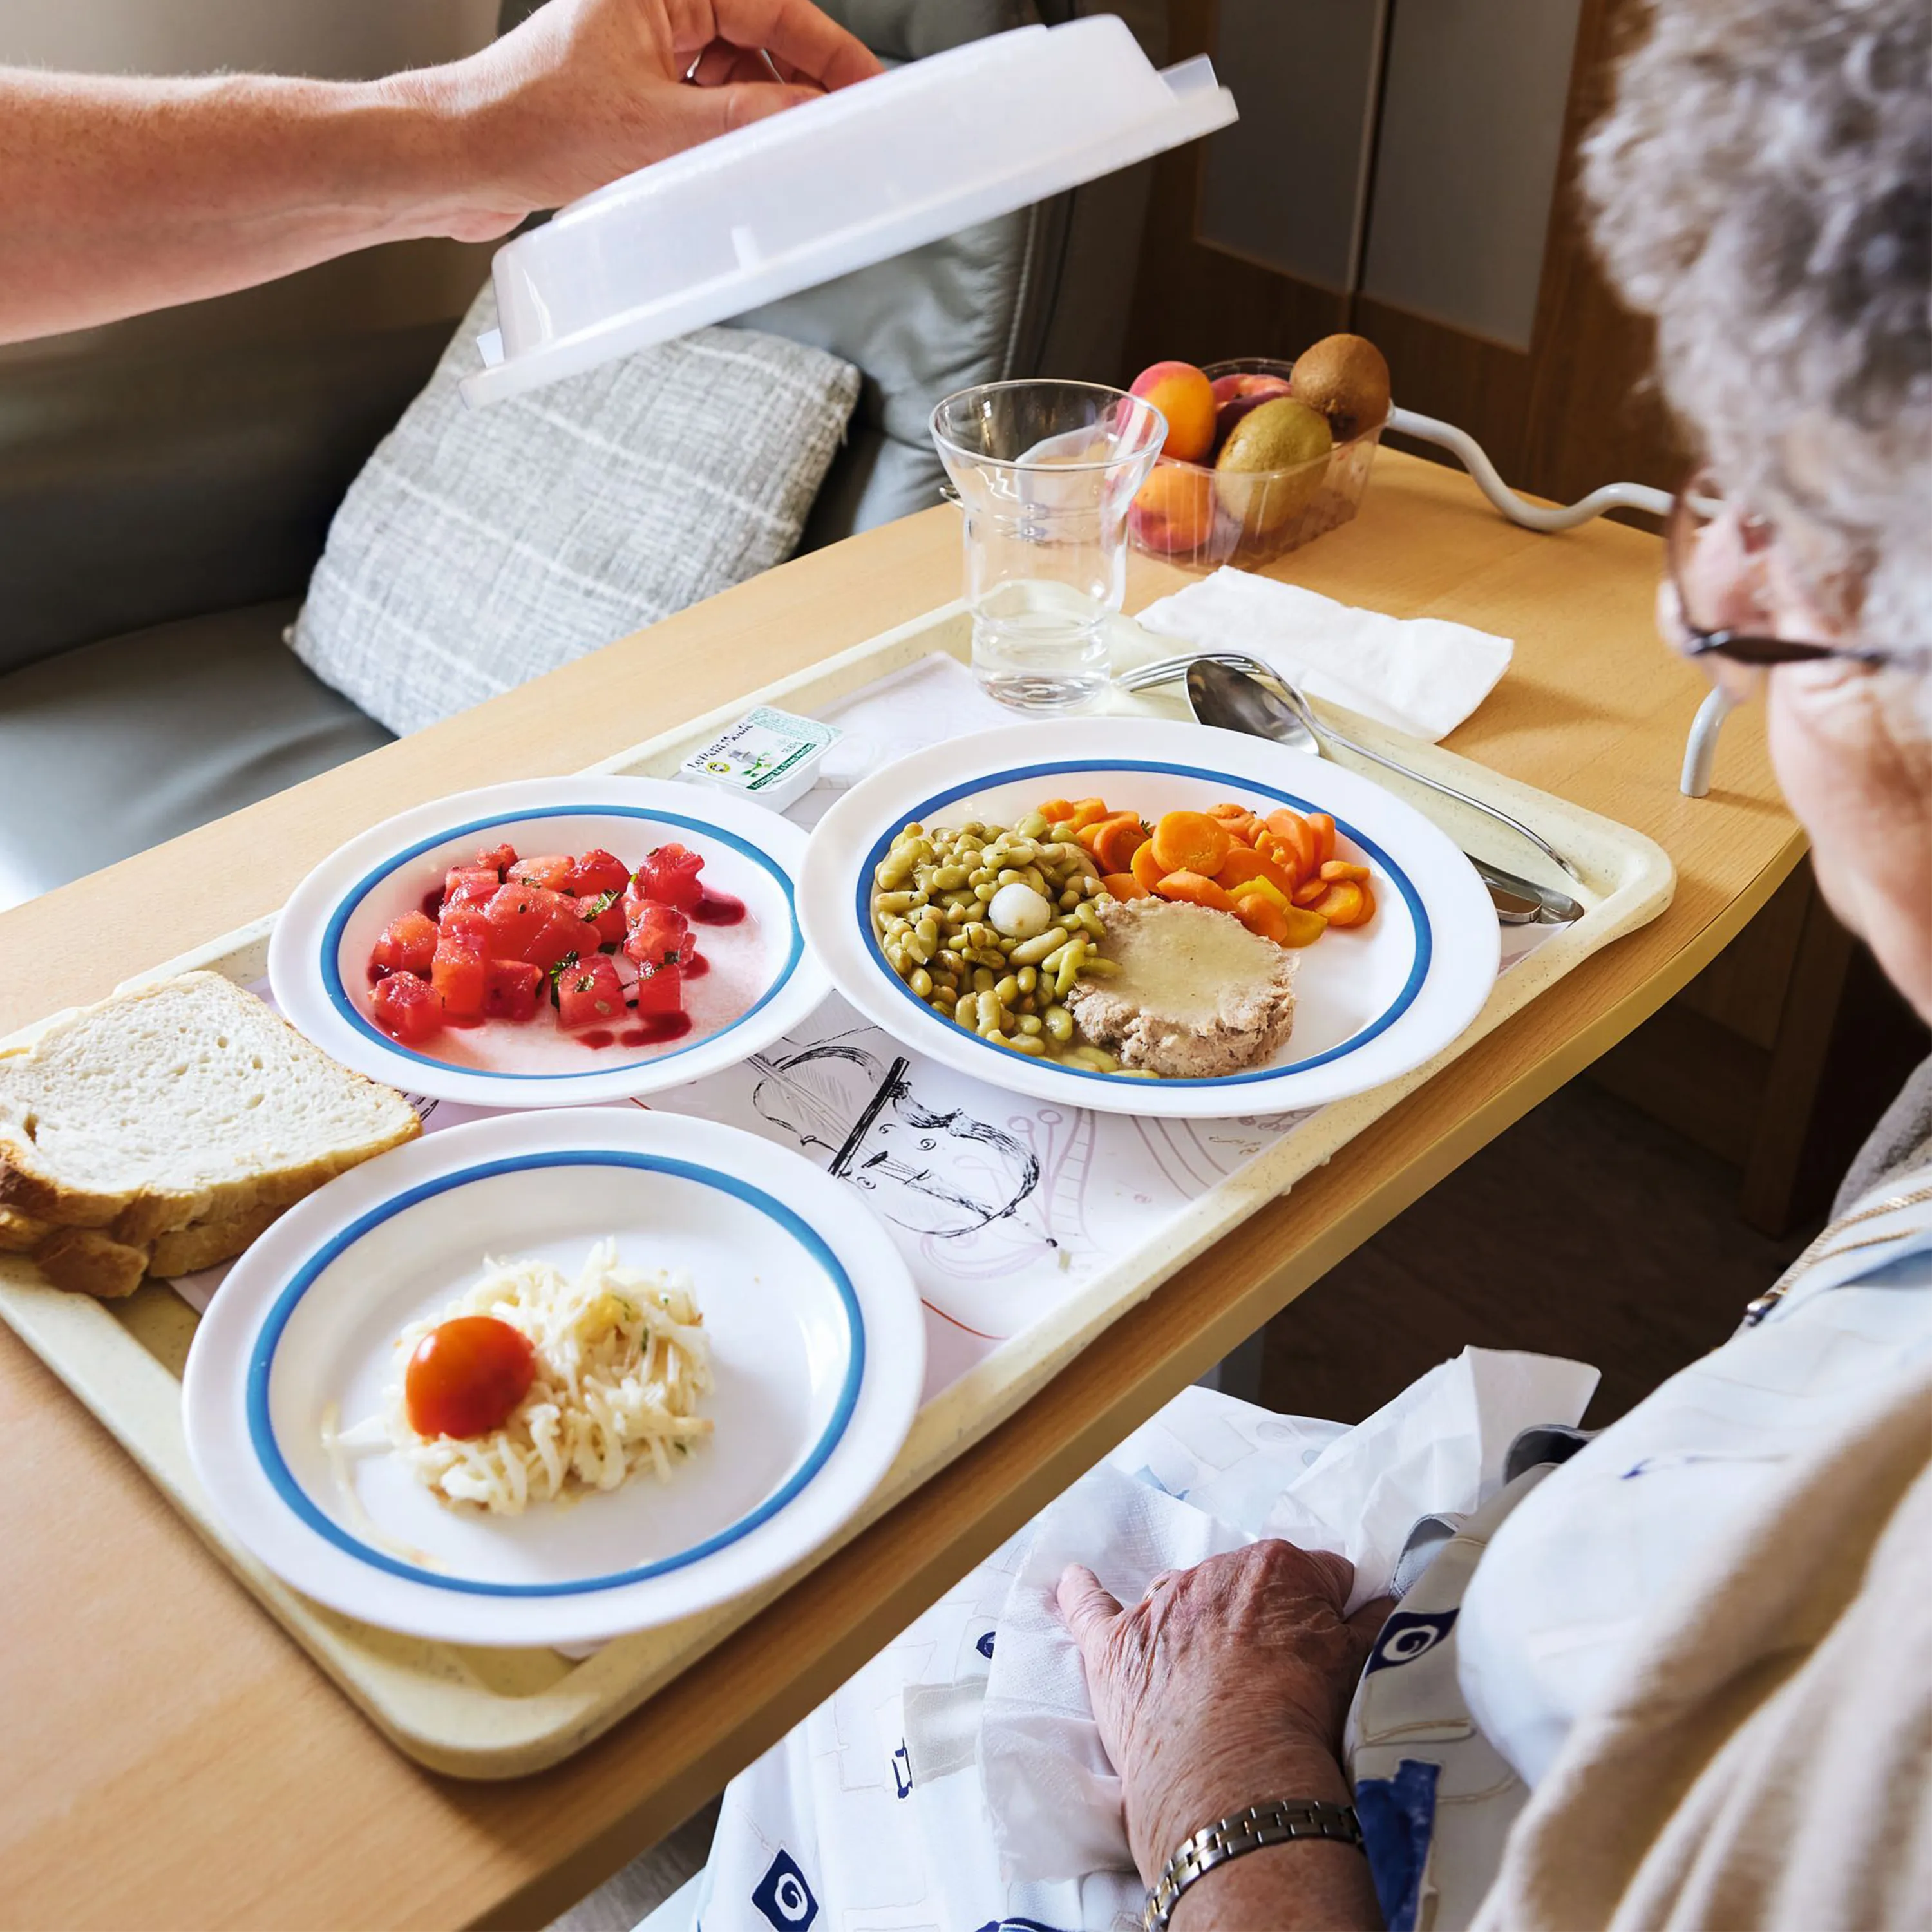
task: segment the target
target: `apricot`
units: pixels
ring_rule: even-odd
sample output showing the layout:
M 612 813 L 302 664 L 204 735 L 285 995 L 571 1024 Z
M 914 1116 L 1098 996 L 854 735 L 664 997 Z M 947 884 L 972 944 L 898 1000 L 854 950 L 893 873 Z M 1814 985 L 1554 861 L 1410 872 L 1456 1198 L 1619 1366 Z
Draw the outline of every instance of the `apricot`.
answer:
M 1130 514 L 1132 536 L 1144 549 L 1167 554 L 1185 554 L 1207 547 L 1213 535 L 1216 513 L 1213 477 L 1208 472 L 1162 461 L 1150 473 L 1134 498 Z
M 1226 828 L 1206 813 L 1178 810 L 1163 814 L 1154 827 L 1152 841 L 1155 856 L 1166 873 L 1196 873 L 1210 881 L 1226 861 L 1234 842 Z
M 1210 381 L 1198 368 L 1185 362 L 1170 360 L 1157 362 L 1142 371 L 1131 386 L 1131 393 L 1160 410 L 1168 424 L 1163 453 L 1185 462 L 1197 462 L 1208 455 L 1214 440 L 1217 404 Z

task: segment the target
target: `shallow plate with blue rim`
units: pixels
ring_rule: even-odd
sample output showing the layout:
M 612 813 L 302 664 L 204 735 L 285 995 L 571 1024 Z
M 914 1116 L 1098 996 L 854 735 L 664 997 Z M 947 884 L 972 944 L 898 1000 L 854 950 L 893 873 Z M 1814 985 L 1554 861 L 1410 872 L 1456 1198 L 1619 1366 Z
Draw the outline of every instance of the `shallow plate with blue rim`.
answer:
M 184 1382 L 184 1415 L 191 1460 L 216 1510 L 244 1546 L 289 1584 L 350 1616 L 435 1640 L 500 1646 L 590 1643 L 679 1618 L 766 1583 L 821 1550 L 871 1496 L 903 1444 L 922 1388 L 925 1332 L 916 1290 L 891 1239 L 836 1182 L 797 1154 L 722 1124 L 626 1107 L 505 1114 L 431 1134 L 339 1177 L 282 1217 L 233 1268 L 196 1332 Z M 382 1412 L 385 1388 L 400 1376 L 394 1339 L 410 1322 L 436 1314 L 476 1280 L 485 1256 L 540 1257 L 573 1272 L 596 1241 L 610 1237 L 626 1264 L 688 1271 L 710 1336 L 715 1386 L 698 1405 L 715 1430 L 662 1484 L 646 1468 L 611 1492 L 533 1505 L 513 1518 L 442 1504 L 388 1450 L 331 1456 L 324 1419 L 347 1430 Z
M 866 778 L 838 800 L 814 830 L 802 878 L 801 913 L 807 940 L 847 1000 L 905 1044 L 964 1072 L 1037 1099 L 1148 1116 L 1222 1118 L 1271 1114 L 1314 1106 L 1375 1088 L 1425 1063 L 1457 1037 L 1480 1012 L 1498 972 L 1500 938 L 1491 900 L 1468 860 L 1443 832 L 1393 794 L 1345 769 L 1258 740 L 1189 723 L 1096 718 L 1031 723 L 952 740 L 902 760 Z M 1214 1078 L 1148 1079 L 1026 1057 L 940 1016 L 898 976 L 874 937 L 872 914 L 874 871 L 904 826 L 1013 825 L 1046 800 L 1094 796 L 1151 823 L 1167 812 L 1235 802 L 1264 815 L 1283 806 L 1334 817 L 1339 856 L 1368 866 L 1378 906 L 1375 917 L 1360 929 L 1331 928 L 1300 952 L 1292 1037 L 1262 1065 Z
M 304 1034 L 344 1064 L 408 1092 L 477 1106 L 518 1108 L 578 1105 L 646 1094 L 735 1064 L 793 1028 L 825 998 L 829 982 L 802 942 L 796 887 L 806 842 L 800 830 L 766 808 L 688 784 L 633 777 L 584 776 L 517 782 L 450 796 L 396 816 L 346 844 L 309 874 L 283 909 L 270 944 L 269 976 L 277 1005 Z M 606 849 L 634 870 L 650 849 L 676 842 L 703 856 L 703 884 L 746 909 L 737 923 L 694 929 L 705 971 L 685 979 L 684 1005 L 692 1024 L 680 1038 L 647 1044 L 637 1028 L 568 1032 L 547 1004 L 531 1022 L 494 1021 L 443 1031 L 418 1047 L 404 1045 L 380 1025 L 372 1006 L 371 949 L 386 924 L 434 901 L 447 872 L 505 842 L 524 856 Z

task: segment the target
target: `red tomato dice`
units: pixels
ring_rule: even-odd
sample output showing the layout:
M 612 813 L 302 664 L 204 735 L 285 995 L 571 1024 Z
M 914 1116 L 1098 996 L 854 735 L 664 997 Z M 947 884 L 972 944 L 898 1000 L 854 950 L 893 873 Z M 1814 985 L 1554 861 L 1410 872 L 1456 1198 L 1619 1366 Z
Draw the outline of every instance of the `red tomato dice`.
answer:
M 704 862 L 700 855 L 691 852 L 680 844 L 671 843 L 652 850 L 639 867 L 633 890 L 635 896 L 687 910 L 698 905 L 704 894 L 698 878 Z
M 419 911 L 411 911 L 392 921 L 382 932 L 371 952 L 371 964 L 394 972 L 406 971 L 423 976 L 428 974 L 438 937 L 437 923 Z
M 512 845 L 505 842 L 479 853 L 472 863 L 476 868 L 490 870 L 500 875 L 518 862 L 518 855 Z
M 493 957 L 487 962 L 483 1012 L 486 1018 L 523 1022 L 534 1018 L 538 1010 L 544 976 L 542 969 L 519 961 Z
M 567 1028 L 620 1024 L 628 1015 L 623 989 L 610 958 L 597 953 L 577 964 L 561 969 L 556 978 L 560 1024 Z
M 454 868 L 446 874 L 442 912 L 446 917 L 451 911 L 466 908 L 482 908 L 499 888 L 499 882 L 495 871 L 476 866 Z
M 412 971 L 398 970 L 381 981 L 374 990 L 372 1004 L 378 1022 L 404 1045 L 418 1045 L 440 1030 L 445 1021 L 442 999 L 428 981 Z
M 556 896 L 519 881 L 508 881 L 497 889 L 482 909 L 490 931 L 490 956 L 527 962 L 530 946 L 550 920 Z
M 576 862 L 568 854 L 550 854 L 518 860 L 509 869 L 508 878 L 550 890 L 560 892 L 568 890 Z
M 682 912 L 652 901 L 634 901 L 628 903 L 629 930 L 622 948 L 628 956 L 642 966 L 661 965 L 680 960 L 688 943 L 689 927 Z
M 551 896 L 555 902 L 548 911 L 545 923 L 530 942 L 525 956 L 530 962 L 547 971 L 574 955 L 582 958 L 598 956 L 598 940 L 595 929 L 586 926 L 573 899 L 561 894 Z
M 593 896 L 577 897 L 575 903 L 580 919 L 592 926 L 596 933 L 595 944 L 621 943 L 627 934 L 628 926 L 622 901 L 612 892 L 608 890 Z
M 622 862 L 602 848 L 593 848 L 575 859 L 571 880 L 566 890 L 580 897 L 595 897 L 612 891 L 621 895 L 629 881 L 629 872 Z
M 432 963 L 431 982 L 441 998 L 445 1016 L 450 1019 L 472 1019 L 482 1017 L 487 982 L 490 928 L 485 920 L 473 911 L 446 912 Z
M 676 1014 L 682 1012 L 682 968 L 675 962 L 643 967 L 636 985 L 636 1013 L 641 1018 Z

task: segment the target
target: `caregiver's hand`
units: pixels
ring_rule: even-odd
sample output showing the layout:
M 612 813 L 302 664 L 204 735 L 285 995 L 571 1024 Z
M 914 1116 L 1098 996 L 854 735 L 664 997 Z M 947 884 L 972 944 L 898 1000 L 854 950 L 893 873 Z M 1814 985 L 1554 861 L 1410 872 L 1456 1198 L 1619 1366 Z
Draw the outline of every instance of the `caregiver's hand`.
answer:
M 470 184 L 447 230 L 465 239 L 492 239 L 536 210 L 558 206 L 636 169 L 778 110 L 878 74 L 880 64 L 864 44 L 806 0 L 550 0 L 512 32 L 470 59 L 414 76 L 440 106 L 464 118 Z
M 877 74 L 879 64 L 860 41 L 806 0 L 548 0 L 515 31 L 468 58 L 368 82 L 227 74 L 181 78 L 74 74 L 0 66 L 0 344 L 86 326 L 257 284 L 377 243 L 436 236 L 483 242 L 506 233 L 531 212 L 560 206 L 636 169 L 758 118 Z
M 1390 1605 L 1382 1600 L 1344 1618 L 1352 1569 L 1346 1559 L 1270 1540 L 1156 1579 L 1142 1601 L 1124 1609 L 1083 1566 L 1070 1566 L 1058 1586 L 1059 1609 L 1080 1648 L 1102 1742 L 1124 1784 L 1128 1836 L 1142 1876 L 1150 1883 L 1181 1841 L 1204 1826 L 1251 1804 L 1297 1797 L 1347 1802 L 1350 1791 L 1338 1761 L 1341 1726 L 1364 1659 Z M 1350 1846 L 1305 1843 L 1246 1855 L 1193 1887 L 1175 1916 L 1178 1929 L 1214 1924 L 1234 1897 L 1232 1877 L 1242 1865 L 1241 1892 L 1264 1880 L 1284 1887 L 1315 1916 L 1271 1918 L 1276 1926 L 1378 1924 L 1356 1916 L 1368 1892 L 1366 1859 Z

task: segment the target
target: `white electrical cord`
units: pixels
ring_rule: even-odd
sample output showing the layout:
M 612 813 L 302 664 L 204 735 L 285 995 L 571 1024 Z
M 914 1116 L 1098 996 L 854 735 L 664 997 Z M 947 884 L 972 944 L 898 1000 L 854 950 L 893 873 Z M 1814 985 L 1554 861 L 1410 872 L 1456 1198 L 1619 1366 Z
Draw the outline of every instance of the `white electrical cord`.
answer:
M 1468 433 L 1451 424 L 1392 405 L 1384 428 L 1447 448 L 1460 461 L 1496 508 L 1514 523 L 1539 532 L 1552 533 L 1575 527 L 1614 508 L 1629 508 L 1664 518 L 1670 513 L 1672 500 L 1669 494 L 1651 487 L 1622 482 L 1603 486 L 1571 506 L 1546 506 L 1530 502 L 1508 488 L 1483 448 Z M 1720 691 L 1714 689 L 1700 706 L 1688 735 L 1680 781 L 1681 790 L 1688 796 L 1704 797 L 1709 790 L 1719 732 L 1732 704 Z

